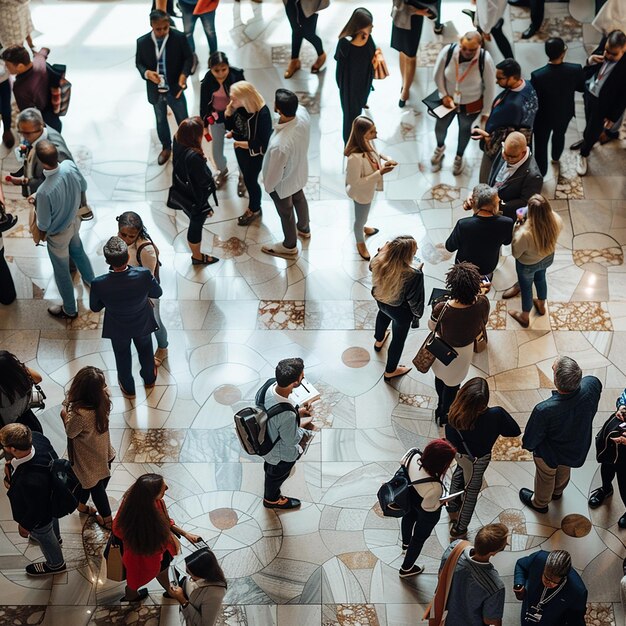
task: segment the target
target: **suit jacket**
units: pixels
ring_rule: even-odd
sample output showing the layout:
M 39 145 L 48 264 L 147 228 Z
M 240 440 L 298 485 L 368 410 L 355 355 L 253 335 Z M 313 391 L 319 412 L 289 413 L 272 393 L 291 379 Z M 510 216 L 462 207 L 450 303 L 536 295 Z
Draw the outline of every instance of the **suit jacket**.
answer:
M 538 110 L 535 123 L 562 121 L 565 126 L 574 115 L 574 100 L 575 92 L 585 92 L 585 76 L 582 66 L 578 64 L 564 62 L 560 64 L 547 64 L 531 73 L 531 83 L 537 93 L 538 101 Z
M 533 195 L 542 191 L 543 179 L 533 155 L 531 154 L 524 164 L 517 169 L 498 189 L 499 196 L 503 204 L 501 208 L 504 215 L 516 220 L 516 210 L 527 205 L 529 198 Z M 489 186 L 495 186 L 496 177 L 504 162 L 500 151 L 493 163 L 488 180 Z
M 602 117 L 616 122 L 622 114 L 626 106 L 626 55 L 625 53 L 613 69 L 602 87 L 599 96 L 600 112 Z M 584 69 L 587 80 L 593 78 L 599 71 L 602 65 L 602 64 L 587 65 Z M 600 42 L 597 49 L 591 54 L 603 54 L 606 40 L 606 35 Z
M 106 307 L 104 319 L 102 337 L 112 339 L 128 339 L 148 335 L 158 329 L 154 314 L 153 307 L 148 298 L 159 298 L 162 294 L 162 289 L 148 268 L 129 266 L 125 272 L 112 272 L 96 277 L 92 282 L 90 294 L 90 308 L 97 313 Z
M 33 146 L 28 158 L 31 164 L 32 173 L 29 177 L 28 188 L 29 195 L 36 192 L 45 179 L 42 165 L 37 156 L 35 148 Z M 59 157 L 59 162 L 66 160 L 74 161 L 73 157 L 61 134 L 57 131 L 46 125 L 47 138 L 57 149 Z M 24 173 L 26 174 L 26 168 Z
M 193 55 L 186 38 L 184 34 L 174 29 L 170 29 L 168 39 L 165 45 L 166 78 L 172 94 L 177 95 L 180 90 L 178 83 L 180 75 L 189 76 L 193 59 Z M 157 71 L 157 63 L 155 45 L 152 39 L 152 30 L 137 40 L 136 55 L 136 66 L 140 74 L 146 82 L 147 96 L 150 104 L 155 104 L 158 100 L 159 95 L 157 85 L 145 78 L 146 70 Z

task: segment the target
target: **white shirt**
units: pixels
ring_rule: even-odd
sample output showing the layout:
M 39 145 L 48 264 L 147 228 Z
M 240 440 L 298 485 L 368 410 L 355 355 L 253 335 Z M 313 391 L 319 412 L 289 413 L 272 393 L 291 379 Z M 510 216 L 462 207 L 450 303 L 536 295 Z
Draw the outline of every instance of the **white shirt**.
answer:
M 443 504 L 439 501 L 443 494 L 441 482 L 437 481 L 431 481 L 412 486 L 422 498 L 421 508 L 427 512 L 434 512 L 440 509 Z M 419 465 L 420 455 L 415 454 L 412 458 L 408 467 L 408 473 L 411 481 L 432 477 Z
M 531 153 L 530 149 L 527 148 L 526 155 L 519 161 L 515 164 L 511 165 L 504 161 L 502 166 L 495 179 L 496 187 L 498 187 L 518 170 L 530 157 Z
M 13 468 L 13 472 L 22 464 L 27 462 L 33 459 L 35 454 L 35 449 L 32 445 L 29 454 L 21 458 L 14 457 L 10 462 Z
M 276 192 L 281 199 L 290 196 L 305 188 L 308 178 L 308 152 L 310 132 L 310 120 L 306 109 L 300 104 L 293 120 L 282 123 L 278 123 L 271 136 L 263 163 L 263 175 L 264 187 L 268 193 Z

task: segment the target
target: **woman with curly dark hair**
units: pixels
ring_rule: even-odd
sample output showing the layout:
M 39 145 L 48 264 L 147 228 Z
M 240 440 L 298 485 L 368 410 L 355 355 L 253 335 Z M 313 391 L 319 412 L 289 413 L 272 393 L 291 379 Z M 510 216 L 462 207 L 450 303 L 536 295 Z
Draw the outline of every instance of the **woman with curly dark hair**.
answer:
M 64 402 L 61 414 L 67 437 L 68 457 L 82 488 L 78 507 L 79 513 L 94 515 L 98 524 L 110 530 L 112 522 L 111 510 L 106 491 L 110 476 L 110 467 L 116 453 L 110 442 L 109 427 L 109 415 L 112 406 L 104 373 L 98 367 L 86 366 L 77 373 L 73 380 Z M 90 494 L 96 509 L 89 507 L 87 503 Z
M 435 375 L 435 386 L 438 397 L 438 403 L 435 413 L 436 421 L 441 425 L 447 423 L 448 412 L 461 384 L 467 375 L 472 358 L 474 341 L 483 331 L 489 317 L 490 307 L 489 301 L 481 292 L 481 276 L 477 267 L 473 263 L 463 262 L 453 266 L 446 275 L 446 287 L 450 293 L 450 299 L 445 302 L 440 302 L 434 306 L 429 324 L 431 330 L 435 328 L 435 324 L 439 319 L 438 336 L 457 351 L 458 356 L 447 365 L 438 360 L 434 362 L 432 369 Z
M 113 523 L 113 534 L 123 541 L 123 561 L 127 574 L 125 596 L 120 600 L 131 602 L 140 601 L 148 597 L 148 590 L 139 588 L 155 578 L 167 593 L 170 587 L 168 569 L 173 557 L 180 551 L 180 545 L 174 533 L 183 536 L 192 543 L 199 541 L 200 537 L 187 532 L 177 526 L 169 516 L 163 498 L 168 487 L 163 477 L 157 474 L 144 474 L 127 490 Z

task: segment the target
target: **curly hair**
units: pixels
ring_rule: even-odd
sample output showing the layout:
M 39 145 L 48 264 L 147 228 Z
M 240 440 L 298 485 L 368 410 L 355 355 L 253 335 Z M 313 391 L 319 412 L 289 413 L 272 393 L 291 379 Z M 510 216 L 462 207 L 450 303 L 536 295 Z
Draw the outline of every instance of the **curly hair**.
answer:
M 477 296 L 480 292 L 481 282 L 481 276 L 478 267 L 474 264 L 465 261 L 453 265 L 446 275 L 446 287 L 451 293 L 451 297 L 460 303 L 466 305 L 472 305 L 476 300 Z

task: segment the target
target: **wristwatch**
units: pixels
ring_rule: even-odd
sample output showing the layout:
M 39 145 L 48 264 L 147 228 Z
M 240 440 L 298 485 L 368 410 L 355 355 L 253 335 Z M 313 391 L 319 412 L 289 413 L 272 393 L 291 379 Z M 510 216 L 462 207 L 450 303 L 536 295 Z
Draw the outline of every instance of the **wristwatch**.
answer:
M 183 609 L 187 607 L 189 605 L 189 601 L 185 601 L 182 605 L 181 603 L 181 608 Z

